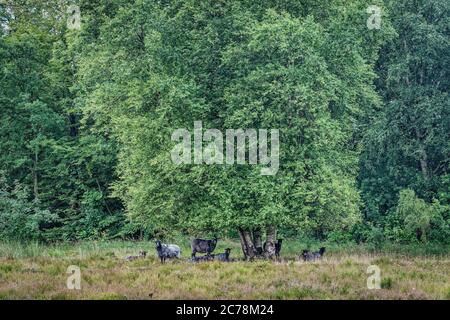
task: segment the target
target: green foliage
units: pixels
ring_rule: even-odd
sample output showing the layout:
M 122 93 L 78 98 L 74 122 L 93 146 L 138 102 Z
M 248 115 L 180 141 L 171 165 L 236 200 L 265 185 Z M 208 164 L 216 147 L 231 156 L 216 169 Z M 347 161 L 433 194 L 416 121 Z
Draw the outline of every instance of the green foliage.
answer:
M 412 233 L 416 232 L 418 240 L 426 241 L 431 219 L 434 212 L 431 206 L 427 205 L 423 200 L 418 198 L 413 190 L 407 189 L 401 191 L 395 213 L 403 220 L 404 226 L 407 231 Z
M 381 280 L 381 288 L 384 289 L 388 289 L 386 290 L 392 289 L 393 281 L 391 277 L 386 277 Z
M 448 18 L 450 11 L 450 5 L 448 1 L 435 0 L 431 1 L 420 0 L 415 2 L 405 1 L 386 1 L 397 36 L 384 47 L 377 65 L 377 72 L 380 76 L 377 82 L 378 91 L 383 98 L 384 103 L 368 121 L 369 126 L 363 140 L 363 151 L 360 161 L 360 183 L 367 217 L 372 220 L 382 220 L 381 216 L 390 214 L 397 203 L 400 190 L 407 188 L 415 190 L 420 197 L 429 204 L 435 198 L 445 205 L 449 203 L 444 194 L 449 190 L 446 181 L 450 164 L 450 101 L 448 93 L 450 75 L 449 71 L 450 41 L 448 25 Z
M 372 227 L 371 231 L 368 235 L 367 241 L 372 245 L 372 249 L 376 251 L 380 251 L 385 241 L 385 237 L 382 229 L 376 227 Z
M 321 237 L 332 230 L 345 230 L 360 220 L 360 199 L 354 182 L 357 171 L 357 155 L 353 142 L 352 127 L 364 104 L 378 104 L 378 99 L 371 85 L 374 74 L 371 70 L 380 44 L 387 35 L 384 31 L 367 38 L 366 26 L 348 23 L 345 30 L 336 26 L 350 15 L 360 16 L 363 3 L 356 0 L 351 6 L 325 2 L 309 11 L 291 4 L 282 9 L 270 3 L 255 5 L 244 2 L 183 2 L 170 7 L 147 2 L 126 3 L 105 23 L 95 46 L 85 48 L 80 62 L 83 120 L 104 134 L 112 134 L 120 143 L 118 170 L 121 179 L 114 184 L 115 195 L 122 199 L 131 218 L 143 224 L 150 224 L 163 233 L 170 233 L 174 229 L 196 232 L 226 231 L 240 227 L 254 228 L 270 224 L 304 230 Z M 275 177 L 261 177 L 260 167 L 226 166 L 174 166 L 169 158 L 171 146 L 170 135 L 177 127 L 191 129 L 195 120 L 202 120 L 204 128 L 217 128 L 223 132 L 229 128 L 279 128 L 281 133 L 282 149 L 280 170 Z M 358 40 L 365 43 L 365 50 L 357 47 Z
M 67 3 L 52 4 L 48 2 L 31 1 L 16 3 L 9 1 L 0 5 L 3 21 L 0 42 L 0 110 L 2 114 L 0 121 L 0 168 L 5 171 L 8 185 L 18 180 L 21 190 L 31 190 L 33 194 L 23 191 L 20 197 L 14 194 L 10 197 L 25 207 L 17 212 L 27 212 L 31 209 L 46 212 L 57 218 L 46 222 L 47 233 L 37 232 L 36 237 L 20 236 L 26 238 L 45 240 L 69 240 L 107 237 L 117 233 L 126 222 L 121 203 L 109 196 L 108 186 L 115 178 L 114 170 L 116 158 L 115 144 L 106 137 L 98 136 L 80 128 L 79 113 L 75 99 L 76 87 L 74 83 L 76 70 L 76 39 L 65 28 L 65 17 L 60 14 L 65 11 Z M 30 221 L 37 231 L 36 223 Z
M 405 189 L 400 192 L 398 203 L 394 211 L 383 219 L 382 223 L 384 227 L 386 237 L 391 240 L 405 242 L 417 241 L 421 242 L 434 241 L 444 243 L 448 243 L 450 238 L 449 233 L 448 206 L 443 206 L 435 199 L 432 204 L 427 203 L 422 199 L 418 198 L 414 191 L 410 189 Z
M 77 1 L 82 13 L 82 30 L 67 30 L 65 12 L 70 1 L 6 0 L 0 6 L 0 169 L 5 172 L 1 190 L 0 236 L 20 240 L 70 240 L 116 238 L 149 238 L 183 233 L 235 235 L 238 228 L 251 230 L 275 224 L 283 233 L 341 243 L 350 241 L 365 242 L 378 251 L 387 240 L 398 242 L 450 242 L 450 126 L 449 73 L 450 42 L 448 24 L 449 2 L 444 0 L 424 1 L 389 0 L 374 2 L 383 9 L 381 30 L 367 30 L 366 1 L 314 0 L 271 1 L 178 0 L 170 1 L 118 0 Z M 275 176 L 260 176 L 261 166 L 174 165 L 170 158 L 171 132 L 182 127 L 191 131 L 196 120 L 201 120 L 205 129 L 280 129 L 280 168 Z
M 41 208 L 38 202 L 29 200 L 29 192 L 26 187 L 18 183 L 13 186 L 7 185 L 4 173 L 1 173 L 0 178 L 0 238 L 4 240 L 19 241 L 45 240 L 45 235 L 46 227 L 57 221 L 58 217 L 47 210 Z

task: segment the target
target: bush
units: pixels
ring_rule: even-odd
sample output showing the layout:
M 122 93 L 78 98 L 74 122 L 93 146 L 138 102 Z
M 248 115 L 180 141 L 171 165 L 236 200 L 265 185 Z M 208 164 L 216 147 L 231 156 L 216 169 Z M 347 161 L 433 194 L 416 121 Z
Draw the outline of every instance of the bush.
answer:
M 332 231 L 327 234 L 327 240 L 331 242 L 340 243 L 347 243 L 352 241 L 353 239 L 352 235 L 350 232 L 346 231 Z
M 361 222 L 356 224 L 352 227 L 351 232 L 352 240 L 359 244 L 361 243 L 368 242 L 371 237 L 371 235 L 373 227 L 369 222 Z
M 433 237 L 442 238 L 441 231 L 444 236 L 448 235 L 448 219 L 446 222 L 444 215 L 447 210 L 446 206 L 441 206 L 437 200 L 434 200 L 432 204 L 428 204 L 423 200 L 417 197 L 414 191 L 410 189 L 405 189 L 400 192 L 399 200 L 396 209 L 395 214 L 403 220 L 404 230 L 410 234 L 415 236 L 416 240 L 420 242 L 424 242 L 428 241 L 431 235 L 431 240 L 438 240 Z
M 6 180 L 0 176 L 0 238 L 6 240 L 18 241 L 43 240 L 46 226 L 53 224 L 57 220 L 57 216 L 51 213 L 47 210 L 42 210 L 39 206 L 39 201 L 29 200 L 29 190 L 17 182 L 13 188 L 7 187 Z
M 450 206 L 442 206 L 439 202 L 435 200 L 432 205 L 431 209 L 433 213 L 430 222 L 429 240 L 431 241 L 438 242 L 446 244 L 450 243 Z
M 376 251 L 380 251 L 382 248 L 385 241 L 386 240 L 382 229 L 376 227 L 372 227 L 371 231 L 369 234 L 368 241 L 371 245 L 373 250 Z
M 392 288 L 393 282 L 392 278 L 388 277 L 387 278 L 383 278 L 381 282 L 381 287 L 382 289 L 386 289 L 388 290 Z

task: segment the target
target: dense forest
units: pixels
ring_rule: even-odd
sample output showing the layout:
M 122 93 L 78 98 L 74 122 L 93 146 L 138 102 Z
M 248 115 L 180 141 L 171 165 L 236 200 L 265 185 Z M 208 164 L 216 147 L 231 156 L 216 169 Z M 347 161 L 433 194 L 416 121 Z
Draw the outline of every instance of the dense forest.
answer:
M 87 239 L 151 239 L 180 233 L 191 236 L 239 236 L 245 253 L 251 257 L 264 239 L 271 243 L 278 235 L 311 237 L 328 241 L 450 243 L 450 37 L 450 2 L 446 0 L 390 0 L 369 2 L 360 0 L 288 0 L 284 1 L 184 0 L 2 0 L 0 4 L 0 239 L 14 241 L 73 241 Z M 193 131 L 195 121 L 202 121 L 203 129 L 252 128 L 278 128 L 280 133 L 279 169 L 276 175 L 260 175 L 260 165 L 175 165 L 170 157 L 172 131 L 182 127 Z M 366 9 L 373 4 L 382 10 L 378 14 Z M 380 26 L 370 28 L 374 18 Z M 81 27 L 75 27 L 78 14 Z

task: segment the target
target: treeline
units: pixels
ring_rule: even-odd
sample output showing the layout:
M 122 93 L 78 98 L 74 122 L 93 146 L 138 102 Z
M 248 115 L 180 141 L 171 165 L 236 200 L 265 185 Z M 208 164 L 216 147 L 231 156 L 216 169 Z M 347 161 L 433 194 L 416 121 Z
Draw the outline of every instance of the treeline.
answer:
M 381 28 L 368 28 L 367 2 L 361 0 L 243 1 L 213 0 L 82 0 L 78 1 L 4 0 L 0 6 L 0 239 L 52 241 L 90 239 L 161 237 L 177 232 L 193 235 L 239 235 L 246 255 L 252 256 L 265 237 L 271 245 L 278 233 L 341 241 L 450 242 L 450 177 L 449 22 L 450 4 L 447 0 L 415 1 L 374 1 L 381 10 Z M 173 165 L 170 156 L 172 131 L 183 127 L 193 131 L 194 121 L 202 121 L 204 129 L 251 128 L 280 129 L 280 167 L 276 176 L 260 176 L 260 166 L 238 165 Z M 68 28 L 68 6 L 78 4 L 81 14 L 81 29 Z

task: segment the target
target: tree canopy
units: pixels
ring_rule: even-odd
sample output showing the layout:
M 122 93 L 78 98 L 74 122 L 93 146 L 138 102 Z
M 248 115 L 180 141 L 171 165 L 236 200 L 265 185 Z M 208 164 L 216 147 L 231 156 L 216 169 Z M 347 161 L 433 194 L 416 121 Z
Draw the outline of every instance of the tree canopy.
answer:
M 0 130 L 1 155 L 0 234 L 23 239 L 66 240 L 119 237 L 166 236 L 178 232 L 193 235 L 240 235 L 245 255 L 256 255 L 264 231 L 270 247 L 278 233 L 307 235 L 322 239 L 339 235 L 359 241 L 371 239 L 370 230 L 379 229 L 392 241 L 416 241 L 418 228 L 429 240 L 448 241 L 450 192 L 449 159 L 450 152 L 449 61 L 449 2 L 444 0 L 422 1 L 375 1 L 381 12 L 381 28 L 368 28 L 367 2 L 361 0 L 277 1 L 173 0 L 63 1 L 31 1 L 9 0 L 0 3 L 0 107 L 2 112 Z M 275 175 L 261 175 L 262 164 L 174 164 L 171 157 L 173 131 L 184 128 L 188 131 L 215 129 L 222 134 L 230 129 L 279 130 L 279 166 Z M 81 28 L 71 28 L 71 13 L 67 11 L 70 5 L 79 6 Z M 32 228 L 16 233 L 12 221 L 36 221 Z M 429 215 L 416 208 L 427 207 Z M 202 129 L 193 127 L 201 121 Z

